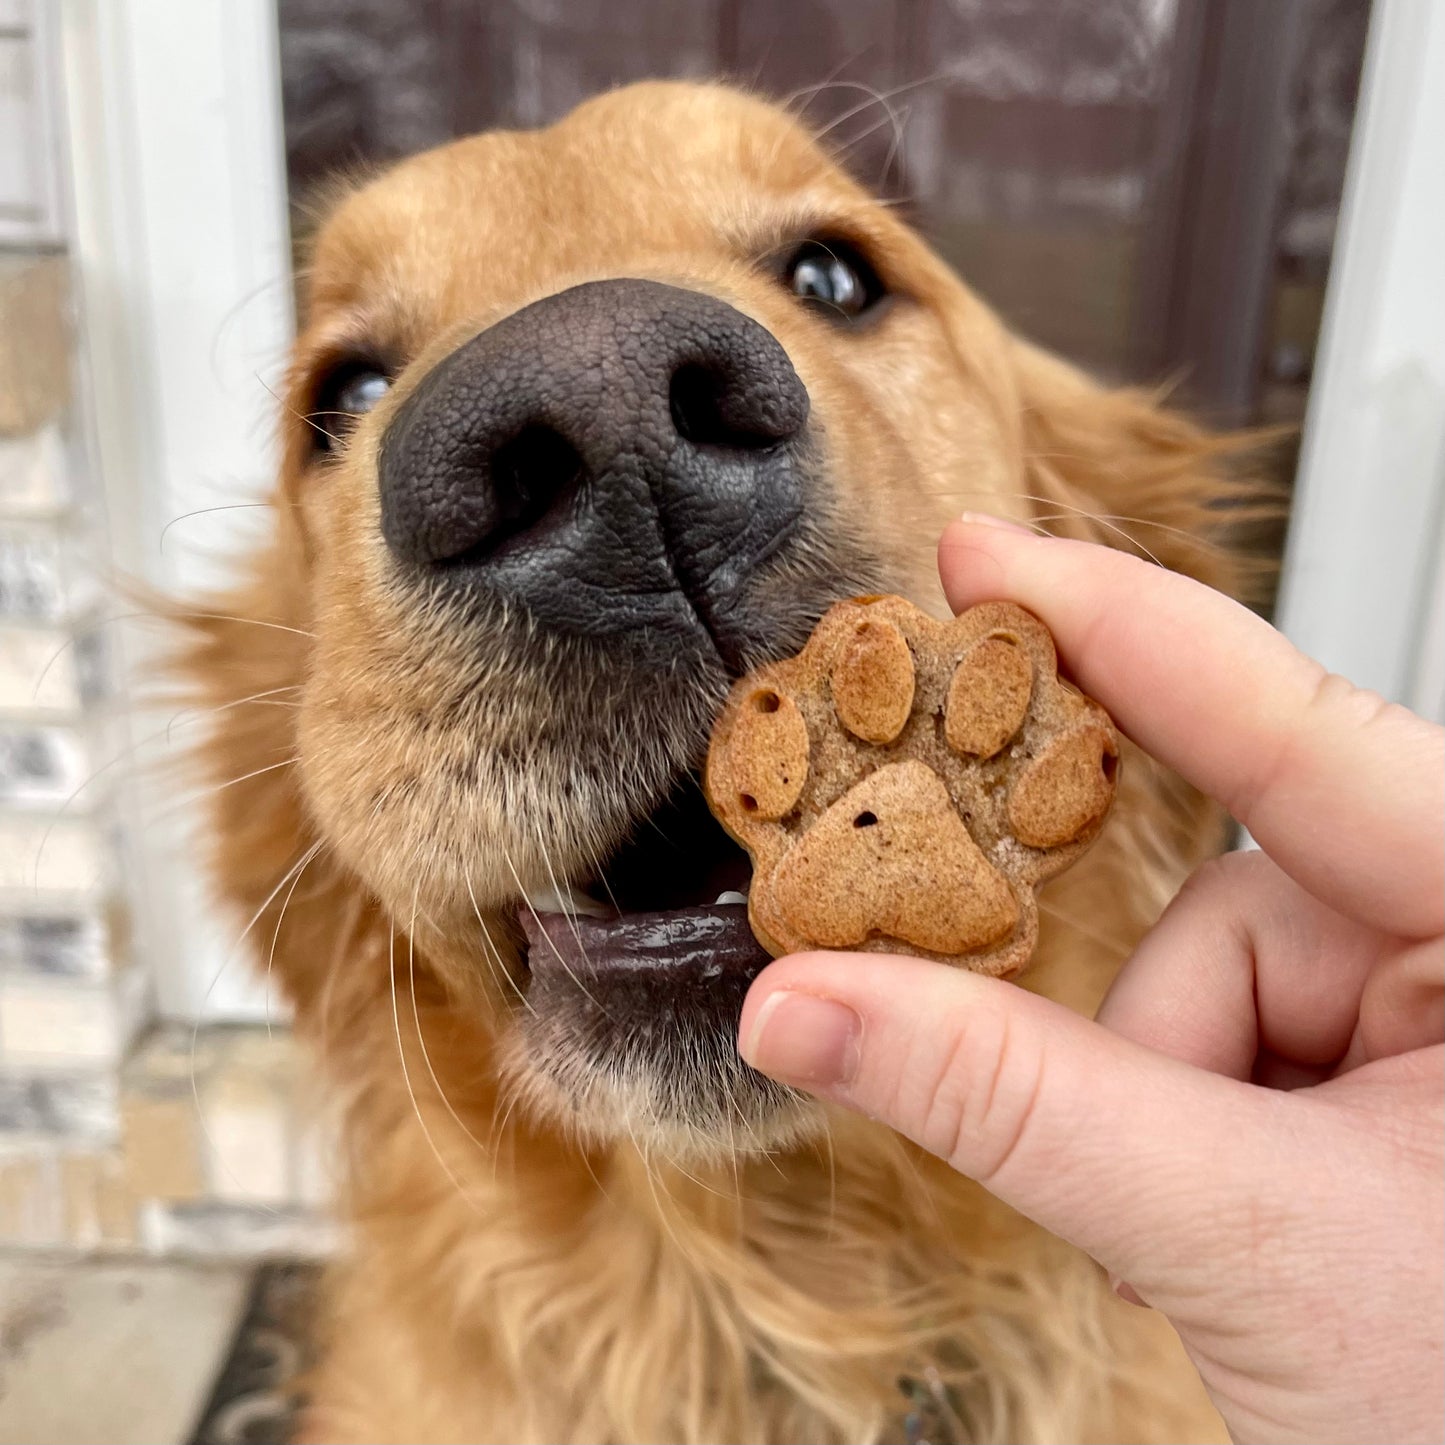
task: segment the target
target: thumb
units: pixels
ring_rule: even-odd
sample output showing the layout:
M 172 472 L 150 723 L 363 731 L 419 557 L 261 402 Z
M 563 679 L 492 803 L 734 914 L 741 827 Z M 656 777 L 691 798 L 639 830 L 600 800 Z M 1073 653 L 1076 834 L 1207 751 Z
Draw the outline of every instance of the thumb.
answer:
M 1168 1295 L 1204 1252 L 1218 1257 L 1222 1236 L 1237 1226 L 1241 1200 L 1258 1212 L 1288 1148 L 1290 1130 L 1278 1111 L 1279 1096 L 1155 1053 L 1016 985 L 919 960 L 880 955 L 823 953 L 792 956 L 770 965 L 750 989 L 739 1025 L 742 1058 L 763 1073 L 886 1122 L 1044 1227 L 1077 1245 L 1149 1296 L 1154 1287 Z

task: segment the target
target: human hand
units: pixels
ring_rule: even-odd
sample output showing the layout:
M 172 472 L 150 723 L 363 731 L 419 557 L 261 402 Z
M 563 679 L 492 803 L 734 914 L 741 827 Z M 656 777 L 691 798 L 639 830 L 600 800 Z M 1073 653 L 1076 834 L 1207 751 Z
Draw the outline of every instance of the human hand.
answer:
M 1209 862 L 1192 877 L 1120 973 L 1094 1023 L 1011 984 L 922 961 L 871 954 L 806 953 L 774 962 L 752 986 L 739 1024 L 742 1055 L 760 1071 L 885 1121 L 1106 1266 L 1124 1293 L 1170 1318 L 1236 1440 L 1441 1440 L 1445 1418 L 1445 731 L 1327 674 L 1247 610 L 1196 583 L 1112 550 L 975 521 L 953 524 L 940 543 L 940 573 L 955 610 L 995 597 L 1019 601 L 1047 622 L 1075 676 L 1138 744 L 1226 806 L 1262 848 Z

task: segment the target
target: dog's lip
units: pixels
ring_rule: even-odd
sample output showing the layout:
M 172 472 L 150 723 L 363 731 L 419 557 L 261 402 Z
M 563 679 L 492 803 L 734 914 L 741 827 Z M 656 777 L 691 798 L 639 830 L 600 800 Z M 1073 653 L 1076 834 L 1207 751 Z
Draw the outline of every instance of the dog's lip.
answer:
M 528 966 L 533 986 L 548 989 L 569 984 L 575 987 L 646 978 L 656 987 L 702 991 L 726 978 L 754 978 L 771 959 L 750 930 L 746 902 L 729 890 L 718 902 L 665 910 L 616 912 L 603 916 L 521 909 L 520 921 L 528 943 Z
M 650 976 L 649 997 L 659 1005 L 670 994 L 675 1003 L 697 1004 L 710 996 L 720 1009 L 736 996 L 739 979 L 759 972 L 768 958 L 749 930 L 745 895 L 752 882 L 751 859 L 710 812 L 697 772 L 679 774 L 661 802 L 632 826 L 620 845 L 590 878 L 566 879 L 549 874 L 544 885 L 523 890 L 515 914 L 525 938 L 526 990 L 537 1005 L 579 988 L 599 1000 L 612 990 L 636 1003 L 636 986 Z

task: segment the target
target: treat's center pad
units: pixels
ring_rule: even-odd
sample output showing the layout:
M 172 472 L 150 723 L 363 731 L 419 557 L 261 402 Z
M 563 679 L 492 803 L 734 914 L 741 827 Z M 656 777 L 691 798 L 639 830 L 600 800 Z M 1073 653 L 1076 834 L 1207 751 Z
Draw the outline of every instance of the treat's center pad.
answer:
M 789 851 L 776 871 L 774 886 L 777 907 L 790 924 L 824 947 L 845 948 L 860 945 L 876 934 L 892 937 L 940 954 L 953 954 L 983 947 L 1012 932 L 1018 918 L 1018 905 L 1005 879 L 985 857 L 963 823 L 944 783 L 926 763 L 906 761 L 885 765 L 839 797 Z

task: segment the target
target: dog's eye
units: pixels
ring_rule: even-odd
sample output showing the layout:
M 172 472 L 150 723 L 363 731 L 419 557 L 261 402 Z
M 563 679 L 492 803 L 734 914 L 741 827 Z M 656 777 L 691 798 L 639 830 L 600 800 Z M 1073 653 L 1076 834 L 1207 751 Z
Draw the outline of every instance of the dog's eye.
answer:
M 309 418 L 317 430 L 317 446 L 325 452 L 345 438 L 357 418 L 373 410 L 391 388 L 391 378 L 373 363 L 353 359 L 338 365 L 323 377 L 316 391 L 315 401 Z
M 824 306 L 849 318 L 857 316 L 875 304 L 885 294 L 883 285 L 873 268 L 857 250 L 842 241 L 809 240 L 799 247 L 787 264 L 784 275 L 794 294 L 804 301 Z

